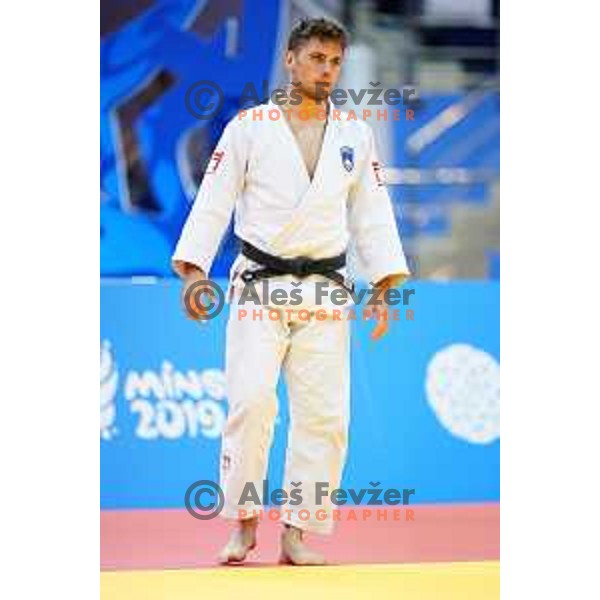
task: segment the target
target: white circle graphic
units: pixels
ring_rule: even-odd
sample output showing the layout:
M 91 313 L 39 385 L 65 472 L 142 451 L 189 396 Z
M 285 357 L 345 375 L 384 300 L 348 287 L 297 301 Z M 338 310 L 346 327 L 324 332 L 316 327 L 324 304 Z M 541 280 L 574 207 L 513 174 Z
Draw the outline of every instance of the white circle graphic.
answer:
M 437 352 L 431 359 L 427 367 L 425 387 L 428 403 L 442 426 L 454 436 L 475 444 L 488 444 L 498 439 L 500 435 L 500 369 L 498 361 L 488 353 L 468 344 L 452 344 Z

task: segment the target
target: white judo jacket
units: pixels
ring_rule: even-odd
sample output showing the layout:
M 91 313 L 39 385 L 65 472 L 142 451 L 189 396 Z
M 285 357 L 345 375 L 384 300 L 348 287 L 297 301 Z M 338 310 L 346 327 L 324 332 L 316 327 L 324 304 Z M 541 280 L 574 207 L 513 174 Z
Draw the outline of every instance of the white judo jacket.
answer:
M 197 265 L 208 275 L 223 236 L 233 214 L 235 234 L 263 251 L 285 258 L 303 256 L 316 259 L 333 256 L 349 250 L 350 272 L 373 284 L 389 274 L 409 274 L 392 207 L 375 147 L 372 129 L 365 121 L 347 119 L 348 113 L 330 107 L 319 159 L 311 181 L 297 142 L 284 114 L 276 104 L 269 102 L 234 117 L 227 125 L 207 168 L 195 201 L 172 258 Z M 232 267 L 232 275 L 238 274 L 250 261 L 240 254 Z

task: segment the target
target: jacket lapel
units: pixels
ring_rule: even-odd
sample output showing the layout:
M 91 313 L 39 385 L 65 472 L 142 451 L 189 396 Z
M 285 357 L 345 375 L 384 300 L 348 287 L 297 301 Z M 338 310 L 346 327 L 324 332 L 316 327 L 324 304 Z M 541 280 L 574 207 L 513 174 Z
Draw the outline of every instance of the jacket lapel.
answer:
M 302 173 L 306 184 L 305 191 L 299 197 L 293 209 L 293 214 L 291 219 L 279 232 L 272 241 L 270 245 L 275 253 L 281 245 L 290 240 L 298 229 L 306 221 L 308 209 L 319 210 L 314 205 L 317 200 L 322 199 L 323 192 L 322 178 L 327 170 L 327 165 L 331 163 L 334 146 L 337 135 L 337 124 L 332 117 L 332 104 L 328 100 L 328 116 L 320 152 L 313 178 L 309 177 L 307 168 L 294 134 L 283 111 L 270 100 L 269 110 L 279 109 L 281 115 L 275 124 L 281 128 L 283 136 L 287 142 L 287 147 L 293 156 L 291 159 L 292 163 L 291 167 Z

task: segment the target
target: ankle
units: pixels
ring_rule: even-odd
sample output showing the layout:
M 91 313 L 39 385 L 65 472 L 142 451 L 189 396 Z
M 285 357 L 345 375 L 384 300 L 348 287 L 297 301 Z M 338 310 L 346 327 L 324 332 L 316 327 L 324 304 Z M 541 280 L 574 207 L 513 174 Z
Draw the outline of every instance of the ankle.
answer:
M 288 523 L 284 523 L 283 526 L 283 533 L 289 535 L 297 535 L 301 540 L 303 537 L 303 530 L 293 525 Z
M 257 528 L 258 524 L 258 519 L 257 517 L 253 517 L 251 518 L 242 520 L 238 520 L 238 527 L 240 530 L 255 529 Z

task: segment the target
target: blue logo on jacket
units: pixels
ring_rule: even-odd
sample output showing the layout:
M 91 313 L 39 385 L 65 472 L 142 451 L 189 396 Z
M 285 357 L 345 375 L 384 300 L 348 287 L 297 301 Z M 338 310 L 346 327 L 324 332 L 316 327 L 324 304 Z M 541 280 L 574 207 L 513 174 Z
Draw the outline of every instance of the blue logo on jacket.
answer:
M 354 165 L 354 148 L 347 146 L 342 146 L 340 149 L 342 163 L 345 169 L 349 172 L 353 171 Z

